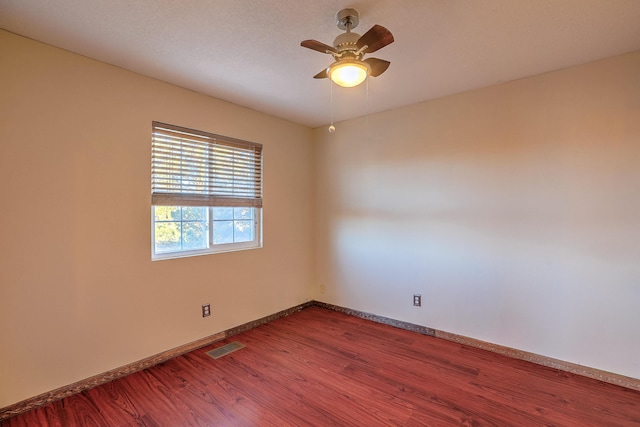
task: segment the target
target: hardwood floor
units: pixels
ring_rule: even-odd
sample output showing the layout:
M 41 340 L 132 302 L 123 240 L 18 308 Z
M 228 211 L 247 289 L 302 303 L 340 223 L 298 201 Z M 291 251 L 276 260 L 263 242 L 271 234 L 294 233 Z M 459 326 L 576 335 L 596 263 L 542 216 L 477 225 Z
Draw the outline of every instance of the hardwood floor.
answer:
M 348 426 L 371 426 L 386 425 L 421 426 L 640 426 L 640 392 L 605 383 L 459 344 L 376 323 L 318 307 L 309 308 L 223 341 L 2 422 L 0 426 L 184 426 L 281 426 L 285 425 Z M 246 347 L 216 360 L 204 353 L 232 341 L 241 341 Z

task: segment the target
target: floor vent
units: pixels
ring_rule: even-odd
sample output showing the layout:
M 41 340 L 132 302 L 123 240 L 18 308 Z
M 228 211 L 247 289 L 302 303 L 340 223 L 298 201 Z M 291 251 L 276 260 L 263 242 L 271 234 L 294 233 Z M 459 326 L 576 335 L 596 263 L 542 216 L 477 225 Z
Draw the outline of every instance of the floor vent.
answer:
M 237 341 L 225 345 L 216 349 L 207 352 L 206 354 L 215 359 L 217 359 L 227 355 L 235 351 L 245 347 L 245 345 Z

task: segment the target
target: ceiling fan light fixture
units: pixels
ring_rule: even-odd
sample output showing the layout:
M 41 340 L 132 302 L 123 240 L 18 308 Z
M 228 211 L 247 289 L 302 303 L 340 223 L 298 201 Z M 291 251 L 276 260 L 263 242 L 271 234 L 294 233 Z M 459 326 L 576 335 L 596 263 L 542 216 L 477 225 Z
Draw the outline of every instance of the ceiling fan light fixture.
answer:
M 347 59 L 349 60 L 341 60 L 330 66 L 327 72 L 328 77 L 335 83 L 343 87 L 354 87 L 362 83 L 370 73 L 370 66 L 365 62 L 357 60 Z

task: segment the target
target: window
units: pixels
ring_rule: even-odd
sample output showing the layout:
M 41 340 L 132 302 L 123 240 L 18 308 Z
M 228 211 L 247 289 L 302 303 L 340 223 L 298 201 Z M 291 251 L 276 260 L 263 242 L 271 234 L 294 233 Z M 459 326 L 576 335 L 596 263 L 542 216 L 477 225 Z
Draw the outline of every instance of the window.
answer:
M 152 145 L 152 259 L 162 259 L 261 247 L 262 169 L 262 145 L 254 143 L 157 122 L 153 122 Z

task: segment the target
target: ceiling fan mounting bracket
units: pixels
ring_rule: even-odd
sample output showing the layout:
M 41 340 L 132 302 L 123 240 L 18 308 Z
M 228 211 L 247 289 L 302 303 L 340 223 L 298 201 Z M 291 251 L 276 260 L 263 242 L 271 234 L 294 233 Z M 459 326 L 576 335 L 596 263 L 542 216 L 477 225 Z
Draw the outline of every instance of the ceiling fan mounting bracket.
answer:
M 359 13 L 357 9 L 351 8 L 347 8 L 339 11 L 336 15 L 337 25 L 339 29 L 344 30 L 351 30 L 357 27 L 359 23 Z

